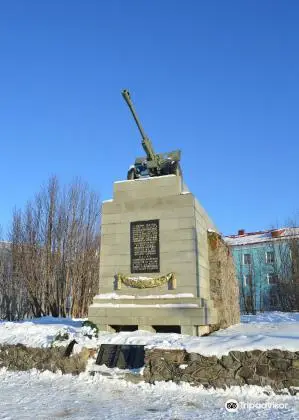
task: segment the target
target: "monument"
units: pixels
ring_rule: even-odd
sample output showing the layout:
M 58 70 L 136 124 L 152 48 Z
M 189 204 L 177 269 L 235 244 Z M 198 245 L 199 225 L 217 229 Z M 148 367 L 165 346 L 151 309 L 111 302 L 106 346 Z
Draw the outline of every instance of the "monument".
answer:
M 138 158 L 128 171 L 127 180 L 114 183 L 112 200 L 104 201 L 102 205 L 99 294 L 95 296 L 89 310 L 89 320 L 97 324 L 100 330 L 109 331 L 127 331 L 139 329 L 155 332 L 175 332 L 192 335 L 202 335 L 216 329 L 239 321 L 237 284 L 230 254 L 222 251 L 226 262 L 219 262 L 230 268 L 220 271 L 214 245 L 217 238 L 217 248 L 226 247 L 216 227 L 200 204 L 183 182 L 180 164 L 180 150 L 164 154 L 156 154 L 149 139 L 145 134 L 133 106 L 129 93 L 125 90 L 122 94 L 132 113 L 142 137 L 142 145 L 146 153 L 146 157 Z M 233 289 L 227 303 L 219 290 L 229 288 Z M 230 281 L 223 287 L 225 280 Z

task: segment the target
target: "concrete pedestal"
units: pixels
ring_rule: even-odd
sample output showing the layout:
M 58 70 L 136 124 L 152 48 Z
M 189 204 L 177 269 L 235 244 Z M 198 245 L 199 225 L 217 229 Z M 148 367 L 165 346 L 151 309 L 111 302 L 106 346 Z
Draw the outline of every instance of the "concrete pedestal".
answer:
M 208 332 L 208 326 L 218 323 L 217 312 L 210 297 L 209 264 L 207 229 L 217 229 L 193 194 L 183 187 L 181 178 L 173 175 L 138 180 L 115 182 L 113 200 L 103 201 L 100 261 L 100 277 L 99 292 L 89 309 L 89 319 L 94 322 L 103 330 L 134 328 L 158 331 L 172 327 L 179 328 L 182 333 L 197 335 Z M 138 256 L 138 247 L 134 251 L 132 243 L 132 223 L 155 221 L 158 226 L 158 243 L 149 246 L 149 253 L 159 253 L 159 271 L 132 273 L 132 251 Z M 119 274 L 142 281 L 163 276 L 172 272 L 176 281 L 166 282 L 161 286 L 148 288 L 129 287 L 116 281 Z

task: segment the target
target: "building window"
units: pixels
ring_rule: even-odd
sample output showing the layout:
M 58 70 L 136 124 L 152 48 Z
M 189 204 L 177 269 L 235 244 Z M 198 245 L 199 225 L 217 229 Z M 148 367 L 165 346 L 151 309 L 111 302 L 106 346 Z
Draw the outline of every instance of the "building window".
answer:
M 251 263 L 251 254 L 244 254 L 243 257 L 243 264 L 250 265 Z
M 244 275 L 244 286 L 250 286 L 251 288 L 252 284 L 252 275 L 250 274 L 246 275 Z
M 268 284 L 273 285 L 273 284 L 277 284 L 278 282 L 278 278 L 277 274 L 272 273 L 268 273 L 270 274 L 267 274 L 268 282 Z
M 274 262 L 274 252 L 272 251 L 267 251 L 266 254 L 266 263 L 269 264 L 273 264 Z

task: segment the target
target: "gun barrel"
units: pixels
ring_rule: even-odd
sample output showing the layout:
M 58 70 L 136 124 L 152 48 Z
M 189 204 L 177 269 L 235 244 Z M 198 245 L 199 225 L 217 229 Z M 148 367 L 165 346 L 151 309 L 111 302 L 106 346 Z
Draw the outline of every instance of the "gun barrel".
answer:
M 146 135 L 141 124 L 134 108 L 133 104 L 131 100 L 129 91 L 125 89 L 125 90 L 122 91 L 122 95 L 130 109 L 131 112 L 138 128 L 142 137 L 142 145 L 146 153 L 149 160 L 155 160 L 159 159 L 156 156 L 152 146 L 150 140 Z
M 125 89 L 125 90 L 122 91 L 122 95 L 126 102 L 129 107 L 135 121 L 142 137 L 144 139 L 148 138 L 147 137 L 139 120 L 135 110 L 133 104 L 131 100 L 129 91 Z

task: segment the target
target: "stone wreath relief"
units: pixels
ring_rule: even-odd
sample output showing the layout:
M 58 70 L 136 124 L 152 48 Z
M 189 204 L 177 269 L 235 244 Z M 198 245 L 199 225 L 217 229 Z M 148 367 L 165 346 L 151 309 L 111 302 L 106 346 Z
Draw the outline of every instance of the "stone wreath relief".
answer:
M 116 274 L 116 290 L 120 290 L 122 283 L 128 287 L 136 288 L 141 289 L 159 287 L 169 282 L 170 289 L 176 289 L 176 281 L 175 276 L 173 272 L 172 272 L 165 275 L 153 278 L 147 277 L 132 277 L 121 274 L 120 273 Z

